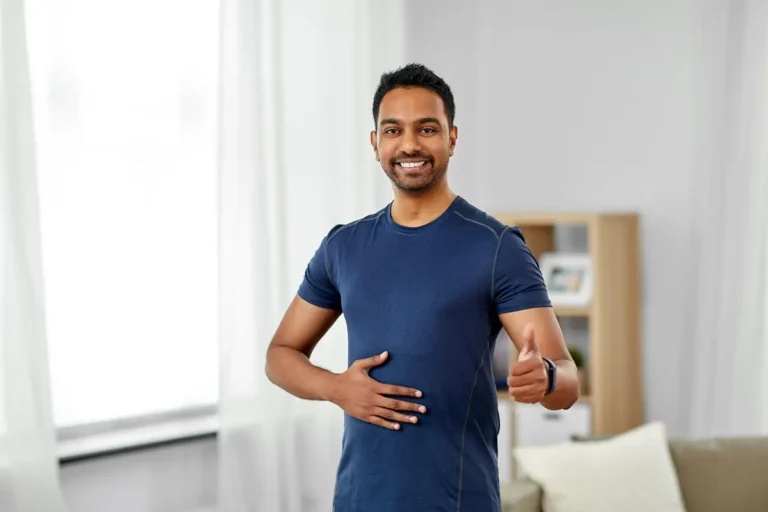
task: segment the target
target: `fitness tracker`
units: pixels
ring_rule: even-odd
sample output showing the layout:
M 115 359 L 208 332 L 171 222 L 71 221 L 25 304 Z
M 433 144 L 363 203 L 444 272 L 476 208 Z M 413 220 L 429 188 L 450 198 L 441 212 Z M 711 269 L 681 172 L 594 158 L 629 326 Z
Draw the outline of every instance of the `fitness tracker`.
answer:
M 556 386 L 556 378 L 557 368 L 553 361 L 546 357 L 541 357 L 547 367 L 548 385 L 546 393 L 545 391 L 545 396 L 548 395 L 554 391 Z

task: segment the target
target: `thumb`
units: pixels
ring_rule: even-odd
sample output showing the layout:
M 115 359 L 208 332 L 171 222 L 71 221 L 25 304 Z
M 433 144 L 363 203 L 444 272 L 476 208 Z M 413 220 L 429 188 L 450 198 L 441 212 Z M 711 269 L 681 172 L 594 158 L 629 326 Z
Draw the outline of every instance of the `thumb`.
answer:
M 529 323 L 525 326 L 522 337 L 522 347 L 518 359 L 519 360 L 527 359 L 534 355 L 538 354 L 539 350 L 535 340 L 533 325 Z
M 380 354 L 375 355 L 371 357 L 363 359 L 357 361 L 359 367 L 364 370 L 368 370 L 379 365 L 383 364 L 386 360 L 389 352 L 385 351 Z

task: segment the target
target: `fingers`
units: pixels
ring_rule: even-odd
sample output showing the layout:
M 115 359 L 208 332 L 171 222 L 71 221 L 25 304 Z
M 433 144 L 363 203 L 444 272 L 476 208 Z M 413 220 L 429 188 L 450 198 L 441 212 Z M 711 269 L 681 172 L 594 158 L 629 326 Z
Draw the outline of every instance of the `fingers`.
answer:
M 426 413 L 426 406 L 393 398 L 388 396 L 422 397 L 423 393 L 417 389 L 401 386 L 379 383 L 368 376 L 357 381 L 364 396 L 358 396 L 353 402 L 366 404 L 363 409 L 350 413 L 354 416 L 369 423 L 391 430 L 401 430 L 401 423 L 414 424 L 418 422 L 416 416 L 408 414 L 402 412 L 413 412 Z M 388 358 L 388 352 L 384 351 L 383 353 L 355 361 L 353 365 L 367 374 L 369 370 L 384 363 Z M 351 408 L 344 408 L 349 412 Z
M 373 415 L 378 417 L 389 421 L 394 423 L 396 422 L 416 424 L 418 420 L 416 416 L 411 415 L 407 415 L 388 409 L 380 407 L 376 407 L 373 412 Z
M 520 361 L 514 364 L 511 369 L 511 375 L 515 376 L 519 376 L 536 371 L 541 372 L 543 369 L 543 360 L 538 357 L 531 357 Z
M 367 370 L 379 365 L 383 364 L 386 360 L 389 352 L 385 351 L 381 353 L 365 359 L 357 360 L 355 363 L 362 369 Z
M 418 420 L 416 416 L 402 414 L 392 409 L 384 407 L 374 407 L 372 415 L 368 418 L 368 422 L 378 426 L 392 430 L 400 430 L 400 423 L 416 424 Z M 416 406 L 420 413 L 427 412 L 423 406 L 419 406 L 396 400 L 391 400 L 401 407 L 400 410 L 408 410 L 404 406 Z
M 382 384 L 384 385 L 379 386 L 377 390 L 381 395 L 399 396 L 422 397 L 422 392 L 418 390 L 411 388 L 400 386 Z
M 538 384 L 529 385 L 518 387 L 510 387 L 509 393 L 516 401 L 526 403 L 536 403 L 540 401 L 544 394 L 545 388 Z
M 383 418 L 376 416 L 371 416 L 366 420 L 371 424 L 375 425 L 392 430 L 400 430 L 400 425 L 396 423 L 385 420 Z
M 534 358 L 517 363 L 513 368 L 507 380 L 509 388 L 509 394 L 517 401 L 525 403 L 538 403 L 543 397 L 546 392 L 548 382 L 548 378 L 542 361 L 540 357 Z
M 382 397 L 377 404 L 378 406 L 395 411 L 408 411 L 426 413 L 426 407 L 422 405 L 400 400 Z
M 542 363 L 540 363 L 530 370 L 527 365 L 520 364 L 515 366 L 508 379 L 508 383 L 510 387 L 522 387 L 530 385 L 539 385 L 546 387 L 548 379 L 547 375 Z

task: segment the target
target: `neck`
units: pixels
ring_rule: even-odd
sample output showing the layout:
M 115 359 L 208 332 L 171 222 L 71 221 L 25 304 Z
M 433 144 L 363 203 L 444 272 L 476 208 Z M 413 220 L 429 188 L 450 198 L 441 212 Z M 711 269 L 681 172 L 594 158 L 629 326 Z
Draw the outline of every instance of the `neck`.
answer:
M 429 223 L 436 219 L 447 210 L 457 196 L 452 192 L 444 180 L 425 191 L 411 192 L 395 189 L 395 197 L 391 209 L 392 220 L 398 224 L 409 227 L 418 227 Z

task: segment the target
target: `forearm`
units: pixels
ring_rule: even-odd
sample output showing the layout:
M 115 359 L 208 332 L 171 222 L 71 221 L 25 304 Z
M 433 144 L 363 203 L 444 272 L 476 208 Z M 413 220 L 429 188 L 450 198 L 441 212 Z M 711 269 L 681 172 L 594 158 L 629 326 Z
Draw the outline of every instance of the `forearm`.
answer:
M 266 374 L 269 380 L 276 385 L 295 396 L 307 400 L 332 401 L 333 390 L 336 374 L 312 364 L 306 355 L 295 349 L 282 346 L 271 346 L 267 352 Z
M 553 361 L 557 367 L 556 386 L 554 391 L 542 399 L 541 403 L 546 409 L 553 410 L 568 409 L 578 400 L 579 396 L 578 370 L 573 362 L 567 359 Z

